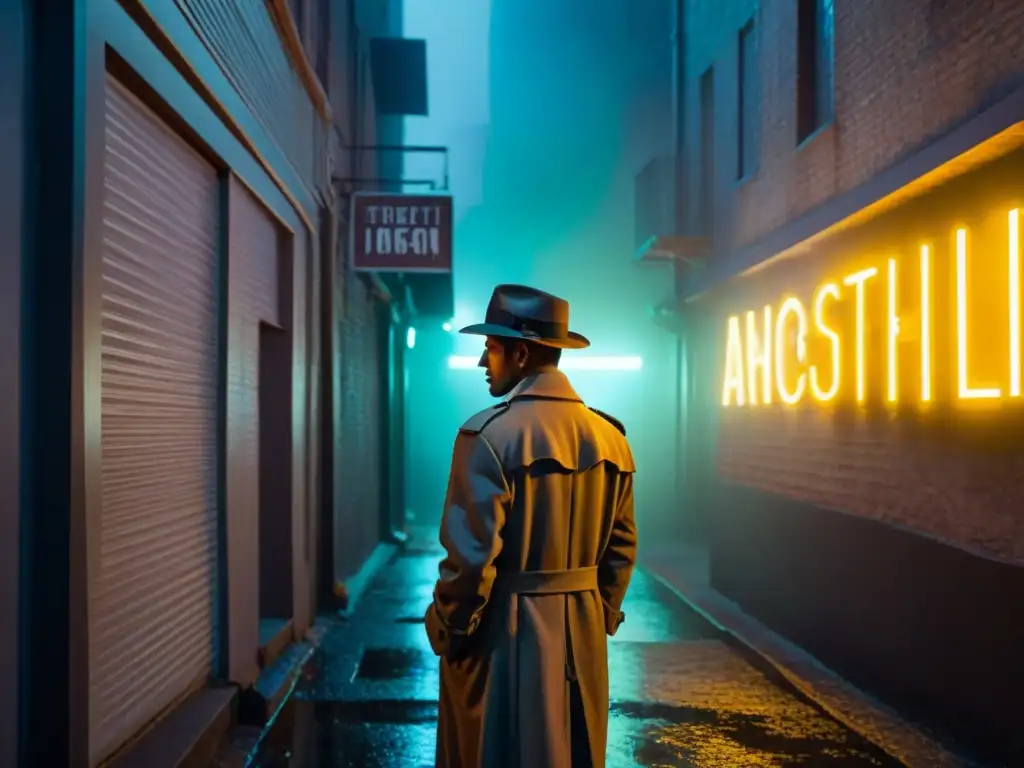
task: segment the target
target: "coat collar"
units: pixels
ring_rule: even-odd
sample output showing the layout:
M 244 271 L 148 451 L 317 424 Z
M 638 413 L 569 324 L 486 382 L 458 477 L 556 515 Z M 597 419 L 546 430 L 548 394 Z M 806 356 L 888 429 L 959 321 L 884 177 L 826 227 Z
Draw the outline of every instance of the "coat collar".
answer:
M 516 386 L 505 398 L 506 402 L 510 402 L 518 398 L 528 397 L 583 402 L 570 383 L 565 374 L 560 371 L 553 371 L 531 375 L 527 377 Z

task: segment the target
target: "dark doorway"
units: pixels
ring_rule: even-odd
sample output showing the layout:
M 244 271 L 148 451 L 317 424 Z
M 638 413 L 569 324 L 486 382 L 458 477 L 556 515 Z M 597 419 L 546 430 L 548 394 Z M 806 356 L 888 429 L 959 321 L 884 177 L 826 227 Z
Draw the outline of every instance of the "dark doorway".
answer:
M 405 327 L 397 322 L 392 322 L 388 336 L 390 373 L 388 382 L 390 419 L 388 426 L 389 435 L 388 476 L 386 481 L 390 489 L 388 504 L 392 530 L 401 541 L 406 534 L 404 479 L 404 423 L 405 419 L 404 406 L 404 352 L 406 348 Z
M 381 337 L 386 342 L 380 358 L 381 394 L 381 504 L 382 508 L 381 535 L 383 540 L 403 542 L 406 537 L 404 478 L 404 424 L 405 420 L 404 373 L 405 327 L 395 315 L 392 307 L 388 305 L 380 309 Z
M 293 616 L 293 543 L 292 520 L 292 447 L 291 338 L 288 332 L 276 326 L 259 323 L 259 362 L 258 403 L 259 425 L 259 588 L 261 661 L 266 667 L 291 640 L 291 623 Z

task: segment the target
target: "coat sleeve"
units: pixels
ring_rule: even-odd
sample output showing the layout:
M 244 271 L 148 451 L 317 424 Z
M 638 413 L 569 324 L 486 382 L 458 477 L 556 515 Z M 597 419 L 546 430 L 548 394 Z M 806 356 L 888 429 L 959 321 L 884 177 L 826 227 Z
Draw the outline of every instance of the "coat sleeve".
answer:
M 440 528 L 440 541 L 447 554 L 440 563 L 431 611 L 450 635 L 464 636 L 474 633 L 489 598 L 496 573 L 494 563 L 502 548 L 502 534 L 511 500 L 511 493 L 499 460 L 487 439 L 482 434 L 460 432 L 455 443 L 451 471 Z
M 614 635 L 626 616 L 620 609 L 627 590 L 636 560 L 637 544 L 637 533 L 634 516 L 633 474 L 625 474 L 622 478 L 623 485 L 608 544 L 598 566 L 598 576 L 599 588 L 605 611 L 606 630 L 608 635 Z

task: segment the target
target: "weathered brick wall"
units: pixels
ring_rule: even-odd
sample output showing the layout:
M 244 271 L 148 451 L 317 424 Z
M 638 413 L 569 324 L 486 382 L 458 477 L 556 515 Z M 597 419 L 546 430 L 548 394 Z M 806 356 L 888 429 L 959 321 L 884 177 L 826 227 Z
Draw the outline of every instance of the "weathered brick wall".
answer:
M 375 301 L 365 282 L 352 272 L 344 269 L 338 288 L 338 301 L 341 341 L 340 358 L 337 362 L 340 378 L 340 432 L 334 436 L 335 484 L 335 577 L 343 581 L 357 572 L 380 540 L 380 481 L 381 471 L 379 458 L 380 420 L 380 380 L 378 362 L 380 347 Z
M 957 399 L 952 254 L 948 236 L 955 224 L 966 224 L 977 237 L 970 268 L 976 288 L 969 302 L 974 377 L 1006 388 L 1008 330 L 1004 288 L 986 284 L 983 279 L 1003 280 L 1005 244 L 998 226 L 1010 201 L 1019 206 L 1023 191 L 1017 180 L 1024 178 L 1024 152 L 1018 150 L 861 227 L 826 239 L 814 252 L 736 281 L 692 307 L 702 320 L 704 404 L 715 411 L 718 473 L 722 478 L 823 507 L 907 528 L 978 551 L 1024 562 L 1024 444 L 1018 438 L 1024 428 L 1024 413 L 1019 398 L 966 403 Z M 884 254 L 898 259 L 905 288 L 898 298 L 905 317 L 914 317 L 918 287 L 905 259 L 914 256 L 921 237 L 930 238 L 933 250 L 933 404 L 923 409 L 917 397 L 920 353 L 911 322 L 899 351 L 900 407 L 884 402 L 886 354 L 883 276 L 866 290 L 866 400 L 861 406 L 853 404 L 853 298 L 848 289 L 834 306 L 830 321 L 845 337 L 841 367 L 845 372 L 836 404 L 821 405 L 806 397 L 797 407 L 772 406 L 721 407 L 727 316 L 771 303 L 777 310 L 783 294 L 797 295 L 808 305 L 814 288 L 826 278 L 835 279 L 856 269 L 850 259 L 865 259 L 864 254 Z M 884 256 L 854 263 L 878 265 Z
M 385 354 L 387 341 L 380 333 L 378 300 L 365 280 L 348 268 L 348 194 L 342 195 L 338 204 L 341 216 L 334 290 L 334 330 L 338 345 L 333 350 L 333 434 L 332 438 L 334 579 L 344 582 L 356 574 L 381 540 L 382 490 L 386 469 L 381 464 L 382 429 L 380 355 Z M 399 144 L 387 137 L 385 128 L 401 121 L 376 114 L 368 51 L 368 40 L 401 23 L 395 7 L 383 1 L 355 3 L 351 0 L 339 0 L 330 7 L 332 56 L 329 86 L 339 142 L 366 146 Z M 387 164 L 402 161 L 399 154 L 339 150 L 334 170 L 337 179 L 396 177 L 401 174 L 388 171 Z M 358 40 L 352 37 L 352 22 L 359 28 Z M 358 189 L 373 189 L 359 183 Z
M 786 409 L 776 408 L 749 412 L 730 411 L 720 417 L 719 472 L 722 477 L 798 500 L 907 528 L 984 553 L 1024 561 L 1024 469 L 1024 453 L 980 452 L 961 442 L 899 437 L 862 417 L 840 426 L 833 414 L 817 408 Z
M 716 137 L 718 249 L 748 243 L 776 229 L 834 195 L 853 188 L 962 123 L 1021 84 L 1024 67 L 1024 4 L 1014 0 L 835 0 L 836 121 L 798 149 L 796 145 L 796 2 L 783 0 L 732 3 L 729 8 L 688 0 L 687 114 L 690 167 L 694 167 L 699 120 L 697 78 L 712 62 L 716 68 Z M 839 415 L 819 408 L 719 409 L 716 401 L 720 397 L 726 313 L 778 300 L 778 285 L 753 300 L 766 276 L 743 278 L 747 299 L 736 305 L 728 287 L 693 306 L 712 337 L 698 366 L 713 383 L 701 406 L 714 409 L 715 454 L 720 477 L 835 510 L 879 520 L 1002 557 L 1024 562 L 1024 450 L 989 450 L 956 436 L 901 429 L 880 417 Z M 754 12 L 759 13 L 763 134 L 758 172 L 742 184 L 736 183 L 736 87 L 738 30 Z M 696 179 L 690 179 L 690 196 L 697 192 Z
M 698 77 L 710 64 L 715 66 L 716 113 L 717 219 L 723 224 L 718 246 L 741 245 L 763 236 L 836 194 L 849 190 L 945 133 L 1024 82 L 1024 2 L 1004 0 L 835 0 L 835 122 L 799 148 L 796 144 L 796 3 L 792 0 L 735 0 L 728 4 L 686 0 L 686 86 L 687 156 L 693 168 L 699 133 Z M 738 31 L 755 12 L 760 26 L 761 146 L 759 168 L 754 177 L 741 184 L 736 183 Z M 695 199 L 697 178 L 690 178 L 690 199 Z

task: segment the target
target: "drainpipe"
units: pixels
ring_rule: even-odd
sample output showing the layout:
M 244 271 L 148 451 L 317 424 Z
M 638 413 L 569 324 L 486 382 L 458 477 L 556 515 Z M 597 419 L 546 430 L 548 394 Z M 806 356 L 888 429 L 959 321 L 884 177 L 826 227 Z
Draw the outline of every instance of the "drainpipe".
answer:
M 685 116 L 685 53 L 684 49 L 685 33 L 685 0 L 671 0 L 672 60 L 672 109 L 675 168 L 675 234 L 684 233 L 686 188 L 684 172 L 685 144 L 686 123 Z M 680 272 L 680 266 L 677 261 L 676 272 Z

